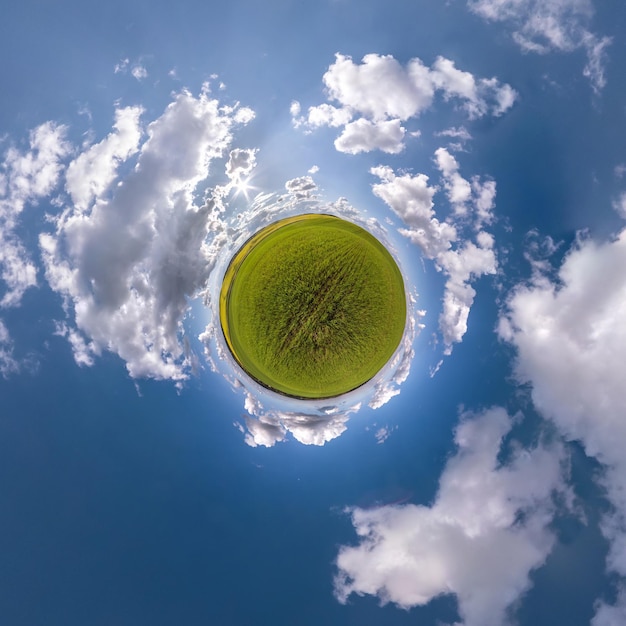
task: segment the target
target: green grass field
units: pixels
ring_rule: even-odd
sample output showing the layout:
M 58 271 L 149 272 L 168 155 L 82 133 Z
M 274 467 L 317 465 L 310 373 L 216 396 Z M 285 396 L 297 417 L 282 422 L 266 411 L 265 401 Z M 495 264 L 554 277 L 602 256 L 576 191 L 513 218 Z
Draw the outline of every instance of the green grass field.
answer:
M 244 244 L 234 257 L 225 273 L 220 296 L 220 318 L 225 339 L 235 359 L 248 374 L 264 386 L 288 396 L 310 399 L 334 397 L 355 389 L 368 381 L 385 365 L 396 349 L 403 335 L 406 319 L 406 299 L 402 275 L 392 256 L 372 234 L 352 223 L 329 215 L 307 214 L 279 221 L 263 229 Z

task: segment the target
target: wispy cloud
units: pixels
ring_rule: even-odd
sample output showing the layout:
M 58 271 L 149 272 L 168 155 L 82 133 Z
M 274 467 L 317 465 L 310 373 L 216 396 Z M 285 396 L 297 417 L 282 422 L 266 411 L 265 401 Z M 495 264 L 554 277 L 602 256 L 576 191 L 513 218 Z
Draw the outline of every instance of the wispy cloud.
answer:
M 460 175 L 458 161 L 444 148 L 439 148 L 435 153 L 435 163 L 441 174 L 441 181 L 453 213 L 444 220 L 436 217 L 433 198 L 440 188 L 429 185 L 429 178 L 424 174 L 397 174 L 388 166 L 377 166 L 370 171 L 379 178 L 380 182 L 373 185 L 373 193 L 383 200 L 406 224 L 407 228 L 401 228 L 399 232 L 419 247 L 424 257 L 434 261 L 437 268 L 447 276 L 443 299 L 443 309 L 439 319 L 440 328 L 444 341 L 446 355 L 451 352 L 453 344 L 461 341 L 467 330 L 468 317 L 476 293 L 470 283 L 484 274 L 494 274 L 497 269 L 494 237 L 482 228 L 492 222 L 496 190 L 495 181 L 474 176 L 470 181 Z
M 0 165 L 0 275 L 5 284 L 6 289 L 0 300 L 0 306 L 7 307 L 19 305 L 24 292 L 37 284 L 37 270 L 28 253 L 16 233 L 16 228 L 20 221 L 22 212 L 26 206 L 36 204 L 53 192 L 57 185 L 63 166 L 63 159 L 69 154 L 70 146 L 66 139 L 66 127 L 47 121 L 30 132 L 28 148 L 23 151 L 12 145 L 6 152 Z
M 567 52 L 582 48 L 587 52 L 587 62 L 582 73 L 589 79 L 594 91 L 599 92 L 606 84 L 605 74 L 606 52 L 612 39 L 596 35 L 588 29 L 593 13 L 593 6 L 590 0 L 468 0 L 468 6 L 472 11 L 489 21 L 506 23 L 511 26 L 513 39 L 525 51 L 543 54 L 553 50 Z
M 131 63 L 130 59 L 124 58 L 114 66 L 114 73 L 117 74 L 119 73 L 124 74 L 130 73 L 136 80 L 140 81 L 148 77 L 148 72 L 144 65 L 139 61 Z M 172 69 L 173 74 L 169 73 L 175 78 L 175 73 Z

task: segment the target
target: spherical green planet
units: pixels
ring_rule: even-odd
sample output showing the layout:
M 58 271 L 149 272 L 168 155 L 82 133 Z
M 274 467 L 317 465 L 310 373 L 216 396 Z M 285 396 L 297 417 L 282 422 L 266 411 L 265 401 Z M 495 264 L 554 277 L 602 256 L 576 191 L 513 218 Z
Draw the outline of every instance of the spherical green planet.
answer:
M 306 214 L 278 221 L 262 229 L 244 244 L 231 261 L 224 276 L 220 296 L 220 321 L 225 340 L 234 358 L 245 372 L 263 386 L 284 395 L 304 399 L 318 399 L 335 397 L 356 389 L 373 378 L 393 355 L 403 336 L 406 320 L 406 298 L 403 279 L 397 264 L 383 244 L 367 231 L 351 222 L 326 214 Z

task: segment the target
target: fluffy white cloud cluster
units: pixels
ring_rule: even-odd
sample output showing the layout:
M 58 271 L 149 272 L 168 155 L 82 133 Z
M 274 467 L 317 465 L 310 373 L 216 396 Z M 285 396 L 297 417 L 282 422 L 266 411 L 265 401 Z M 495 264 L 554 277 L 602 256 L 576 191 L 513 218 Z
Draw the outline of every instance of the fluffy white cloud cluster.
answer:
M 457 595 L 459 613 L 465 626 L 501 626 L 507 622 L 507 611 L 530 586 L 529 573 L 543 564 L 555 540 L 549 526 L 555 511 L 554 497 L 556 493 L 566 494 L 562 470 L 564 455 L 561 446 L 541 444 L 531 450 L 515 450 L 504 466 L 498 461 L 503 439 L 511 428 L 511 419 L 502 408 L 493 408 L 477 416 L 465 416 L 455 434 L 458 451 L 448 462 L 441 477 L 437 496 L 432 506 L 403 505 L 350 510 L 352 522 L 359 537 L 358 546 L 341 546 L 336 562 L 335 595 L 344 603 L 352 593 L 376 595 L 383 604 L 390 602 L 404 608 L 423 605 L 442 593 Z
M 251 173 L 256 166 L 256 156 L 257 150 L 253 149 L 235 149 L 230 152 L 228 161 L 226 165 L 226 176 L 235 184 L 241 184 Z
M 586 453 L 606 465 L 602 481 L 614 510 L 604 517 L 603 532 L 611 544 L 607 566 L 626 580 L 626 423 L 624 416 L 626 397 L 623 372 L 626 349 L 626 276 L 623 270 L 626 265 L 626 230 L 611 242 L 599 244 L 589 240 L 579 242 L 568 254 L 558 272 L 558 281 L 553 282 L 537 270 L 530 284 L 520 286 L 513 292 L 499 326 L 500 336 L 517 347 L 517 374 L 521 381 L 531 381 L 533 401 L 544 416 L 554 421 L 565 437 L 583 443 Z M 621 593 L 616 607 L 600 606 L 593 626 L 606 626 L 624 623 L 626 612 L 626 595 Z
M 245 408 L 249 415 L 244 418 L 247 431 L 245 438 L 246 443 L 252 447 L 262 446 L 271 447 L 278 442 L 284 441 L 288 432 L 301 444 L 321 446 L 340 436 L 346 429 L 350 415 L 359 411 L 361 403 L 341 408 L 330 406 L 328 408 L 320 407 L 318 411 L 289 411 L 265 408 L 258 396 L 251 393 L 246 394 Z
M 469 181 L 460 175 L 458 162 L 444 147 L 435 151 L 435 163 L 441 174 L 441 180 L 453 213 L 447 220 L 441 221 L 436 217 L 433 198 L 439 187 L 429 185 L 429 178 L 424 174 L 411 175 L 407 174 L 396 175 L 389 166 L 377 166 L 370 171 L 382 181 L 373 185 L 373 193 L 381 198 L 408 226 L 398 231 L 420 247 L 423 256 L 434 261 L 437 268 L 447 276 L 443 299 L 443 308 L 439 321 L 447 355 L 451 352 L 453 344 L 461 341 L 467 330 L 468 317 L 476 293 L 470 282 L 486 274 L 495 274 L 497 267 L 493 236 L 482 228 L 493 220 L 493 210 L 495 203 L 496 186 L 493 180 L 484 181 L 475 176 Z M 470 241 L 463 233 L 467 223 L 473 232 L 474 241 Z
M 143 128 L 140 123 L 141 108 L 131 107 L 118 110 L 113 131 L 99 143 L 87 148 L 72 161 L 67 170 L 67 190 L 72 201 L 54 220 L 55 232 L 40 234 L 40 245 L 47 278 L 52 288 L 63 296 L 68 312 L 73 312 L 74 324 L 60 326 L 59 333 L 68 337 L 78 364 L 91 364 L 93 355 L 106 348 L 124 359 L 130 375 L 179 380 L 184 378 L 193 361 L 185 342 L 181 340 L 182 320 L 188 309 L 188 301 L 204 289 L 214 261 L 205 239 L 211 226 L 213 204 L 210 200 L 197 204 L 194 194 L 197 184 L 208 176 L 210 162 L 223 155 L 231 142 L 231 130 L 238 121 L 251 119 L 249 110 L 221 106 L 204 91 L 198 98 L 184 91 L 177 95 L 160 118 Z M 242 153 L 232 154 L 228 165 L 233 176 L 241 169 Z M 120 168 L 134 155 L 133 167 Z M 248 154 L 243 169 L 249 166 L 252 155 Z
M 21 151 L 14 146 L 8 149 L 0 166 L 0 275 L 7 288 L 0 300 L 1 307 L 17 306 L 20 302 L 25 290 L 37 284 L 37 274 L 35 266 L 15 231 L 22 212 L 27 205 L 33 205 L 53 192 L 58 182 L 63 166 L 63 160 L 69 152 L 70 146 L 66 139 L 66 127 L 48 122 L 34 129 L 30 134 L 28 151 Z
M 499 116 L 513 105 L 517 94 L 508 84 L 500 84 L 497 79 L 476 78 L 471 73 L 459 70 L 451 60 L 439 56 L 430 69 L 418 58 L 411 59 L 405 67 L 390 55 L 367 54 L 358 65 L 348 56 L 337 54 L 335 61 L 323 76 L 329 101 L 336 104 L 325 103 L 309 108 L 306 115 L 301 116 L 301 106 L 297 101 L 292 103 L 291 110 L 294 126 L 304 126 L 308 131 L 323 126 L 342 127 L 342 131 L 334 143 L 338 151 L 354 154 L 378 149 L 386 153 L 395 154 L 403 150 L 406 130 L 402 123 L 418 116 L 431 105 L 436 93 L 440 92 L 445 100 L 457 99 L 471 120 L 488 114 Z
M 468 5 L 471 10 L 489 21 L 508 22 L 513 28 L 513 38 L 522 50 L 543 53 L 553 50 L 568 52 L 582 47 L 587 53 L 587 61 L 583 73 L 591 82 L 593 89 L 597 92 L 605 86 L 604 66 L 606 59 L 606 49 L 612 40 L 607 37 L 599 37 L 588 30 L 588 25 L 593 13 L 593 6 L 591 0 L 468 0 Z
M 309 199 L 313 198 L 317 189 L 317 185 L 311 176 L 308 175 L 295 178 L 290 180 L 285 183 L 285 188 L 290 195 L 299 200 Z

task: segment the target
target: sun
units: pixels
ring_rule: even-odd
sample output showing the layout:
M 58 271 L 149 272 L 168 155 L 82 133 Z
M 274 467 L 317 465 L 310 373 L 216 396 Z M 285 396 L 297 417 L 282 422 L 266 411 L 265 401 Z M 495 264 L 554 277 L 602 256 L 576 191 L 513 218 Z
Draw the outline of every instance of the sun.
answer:
M 240 178 L 233 184 L 234 192 L 235 196 L 243 195 L 247 201 L 249 199 L 249 195 L 255 188 L 251 183 L 251 176 L 246 178 Z

